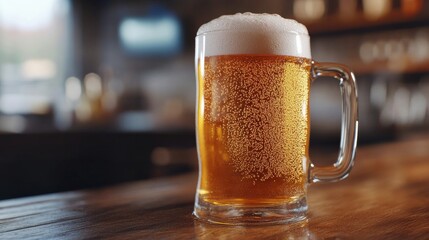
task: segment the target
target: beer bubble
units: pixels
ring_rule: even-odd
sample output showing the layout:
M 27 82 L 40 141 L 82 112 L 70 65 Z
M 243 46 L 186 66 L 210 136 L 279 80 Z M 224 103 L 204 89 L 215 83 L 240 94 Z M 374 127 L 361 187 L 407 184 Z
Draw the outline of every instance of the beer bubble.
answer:
M 215 65 L 205 65 L 201 83 L 205 107 L 198 125 L 201 144 L 200 151 L 203 163 L 207 168 L 203 167 L 203 175 L 218 176 L 202 183 L 204 188 L 212 190 L 212 197 L 217 193 L 221 195 L 246 195 L 276 196 L 288 191 L 292 197 L 296 193 L 301 192 L 306 178 L 306 163 L 309 134 L 309 110 L 308 106 L 310 73 L 311 62 L 307 59 L 283 56 L 237 55 L 207 57 L 206 62 L 216 62 Z M 271 184 L 269 189 L 249 188 L 249 186 Z M 240 181 L 240 187 L 230 185 Z M 205 151 L 213 145 L 214 151 Z

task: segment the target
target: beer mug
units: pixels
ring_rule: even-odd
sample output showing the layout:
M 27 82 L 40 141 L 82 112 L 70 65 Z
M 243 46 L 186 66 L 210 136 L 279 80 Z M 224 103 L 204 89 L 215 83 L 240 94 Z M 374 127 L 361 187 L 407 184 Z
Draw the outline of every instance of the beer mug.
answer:
M 196 124 L 197 146 L 199 162 L 199 177 L 195 200 L 194 215 L 201 220 L 214 223 L 241 225 L 297 222 L 306 219 L 307 205 L 306 198 L 308 183 L 338 181 L 348 176 L 353 164 L 355 154 L 358 127 L 357 114 L 357 92 L 354 74 L 346 67 L 338 64 L 313 62 L 311 58 L 309 36 L 305 26 L 293 20 L 285 19 L 278 15 L 245 13 L 221 17 L 201 26 L 197 33 L 195 63 L 197 79 L 197 103 Z M 342 98 L 342 129 L 338 160 L 332 166 L 320 167 L 311 164 L 308 154 L 310 126 L 309 99 L 311 82 L 319 76 L 330 77 L 338 79 Z

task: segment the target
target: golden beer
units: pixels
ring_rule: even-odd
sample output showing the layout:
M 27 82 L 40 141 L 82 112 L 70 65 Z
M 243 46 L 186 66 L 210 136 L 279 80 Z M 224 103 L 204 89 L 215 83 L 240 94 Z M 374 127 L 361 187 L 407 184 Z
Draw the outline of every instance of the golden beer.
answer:
M 208 56 L 198 60 L 198 82 L 197 137 L 200 162 L 200 185 L 197 196 L 199 202 L 219 206 L 230 205 L 256 207 L 261 206 L 286 204 L 304 198 L 306 191 L 308 160 L 309 126 L 309 100 L 311 59 L 277 55 L 262 55 L 241 54 L 237 55 Z
M 321 63 L 312 61 L 308 31 L 305 26 L 292 19 L 286 19 L 274 14 L 237 13 L 239 14 L 221 16 L 203 25 L 198 29 L 195 41 L 195 57 L 197 81 L 197 111 L 196 122 L 199 174 L 193 214 L 200 220 L 215 223 L 238 225 L 259 224 L 290 223 L 305 220 L 307 212 L 307 187 L 309 183 L 337 181 L 346 178 L 350 172 L 355 154 L 358 124 L 357 119 L 357 92 L 354 75 L 347 67 L 333 63 Z M 336 163 L 330 166 L 320 167 L 311 164 L 308 155 L 310 125 L 309 106 L 310 82 L 321 76 L 329 77 L 339 80 L 342 99 L 342 126 L 339 153 Z

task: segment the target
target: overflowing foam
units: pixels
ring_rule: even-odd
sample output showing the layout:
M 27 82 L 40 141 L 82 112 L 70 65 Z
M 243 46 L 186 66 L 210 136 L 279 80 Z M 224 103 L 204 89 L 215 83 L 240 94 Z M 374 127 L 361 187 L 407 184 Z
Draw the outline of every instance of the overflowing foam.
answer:
M 310 43 L 308 32 L 305 26 L 292 19 L 286 19 L 276 14 L 268 14 L 238 13 L 234 15 L 225 15 L 211 21 L 201 26 L 198 31 L 196 40 L 197 48 L 203 50 L 205 56 L 240 54 L 263 54 L 284 55 L 308 58 L 311 58 Z

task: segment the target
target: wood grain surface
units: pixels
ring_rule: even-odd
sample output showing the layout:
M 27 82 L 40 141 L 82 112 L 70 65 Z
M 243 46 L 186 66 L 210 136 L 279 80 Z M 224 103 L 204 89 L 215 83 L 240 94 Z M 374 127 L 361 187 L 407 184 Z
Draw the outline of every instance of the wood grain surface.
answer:
M 96 190 L 79 191 L 0 201 L 0 239 L 429 239 L 429 139 L 367 146 L 359 149 L 355 166 L 349 178 L 339 183 L 311 185 L 309 191 L 309 221 L 290 225 L 259 226 L 255 227 L 225 226 L 202 223 L 191 216 L 196 183 L 196 174 L 130 183 Z

